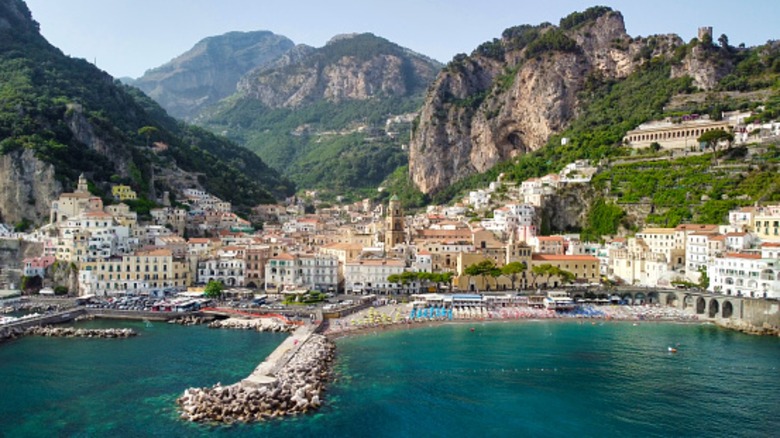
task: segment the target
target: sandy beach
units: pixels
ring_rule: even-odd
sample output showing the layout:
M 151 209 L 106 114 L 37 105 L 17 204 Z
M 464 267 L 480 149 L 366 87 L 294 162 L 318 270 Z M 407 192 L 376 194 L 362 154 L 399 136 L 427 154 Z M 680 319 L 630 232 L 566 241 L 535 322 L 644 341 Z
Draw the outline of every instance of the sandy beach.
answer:
M 697 316 L 678 309 L 654 305 L 633 306 L 629 305 L 613 306 L 584 306 L 572 312 L 556 312 L 552 310 L 534 308 L 526 306 L 504 307 L 492 309 L 478 308 L 458 309 L 453 312 L 452 318 L 410 318 L 412 304 L 393 304 L 391 305 L 378 305 L 341 318 L 329 320 L 329 324 L 324 334 L 330 338 L 383 332 L 391 330 L 402 330 L 420 327 L 431 327 L 443 324 L 469 324 L 491 322 L 504 322 L 529 320 L 545 320 L 549 319 L 566 320 L 635 321 L 639 323 L 643 321 L 694 322 L 698 321 Z

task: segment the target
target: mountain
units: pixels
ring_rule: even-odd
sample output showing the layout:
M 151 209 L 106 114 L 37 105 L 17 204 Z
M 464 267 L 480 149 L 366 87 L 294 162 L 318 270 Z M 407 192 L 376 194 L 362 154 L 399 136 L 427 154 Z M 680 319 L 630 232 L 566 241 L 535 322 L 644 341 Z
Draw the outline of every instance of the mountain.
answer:
M 268 31 L 255 31 L 253 32 L 232 32 L 203 39 L 190 50 L 159 67 L 149 70 L 141 77 L 128 83 L 139 88 L 156 101 L 172 115 L 185 120 L 193 118 L 201 109 L 235 93 L 238 80 L 252 70 L 270 63 L 277 59 L 293 47 L 294 43 L 287 38 Z
M 356 190 L 373 190 L 389 175 L 407 160 L 403 144 L 407 142 L 412 120 L 421 103 L 425 91 L 441 67 L 437 62 L 372 34 L 367 33 L 337 36 L 320 48 L 298 46 L 268 66 L 257 68 L 239 80 L 237 94 L 223 101 L 215 107 L 203 112 L 197 122 L 210 130 L 222 134 L 255 152 L 275 168 L 304 188 L 325 188 L 337 192 Z
M 0 2 L 0 220 L 7 222 L 31 221 L 39 224 L 46 220 L 51 202 L 63 191 L 73 190 L 79 174 L 84 173 L 91 182 L 91 191 L 110 202 L 110 186 L 116 183 L 130 184 L 142 198 L 133 206 L 143 213 L 159 199 L 165 190 L 174 195 L 186 187 L 203 188 L 245 210 L 259 203 L 274 202 L 274 196 L 286 196 L 294 191 L 292 184 L 282 178 L 254 154 L 204 130 L 184 124 L 168 116 L 163 109 L 137 89 L 123 85 L 85 60 L 67 57 L 43 38 L 25 3 L 21 0 Z
M 497 164 L 538 150 L 547 144 L 551 137 L 562 132 L 587 111 L 586 107 L 598 93 L 631 77 L 640 76 L 663 63 L 666 79 L 692 78 L 691 86 L 706 90 L 714 87 L 734 69 L 727 52 L 710 45 L 686 45 L 677 35 L 660 35 L 632 38 L 626 33 L 622 15 L 606 7 L 595 7 L 562 18 L 558 27 L 547 22 L 536 26 L 524 25 L 506 29 L 501 37 L 480 46 L 470 55 L 457 55 L 437 77 L 427 95 L 410 145 L 409 172 L 414 184 L 425 194 L 436 194 L 471 175 L 487 171 Z M 647 120 L 638 120 L 630 129 Z

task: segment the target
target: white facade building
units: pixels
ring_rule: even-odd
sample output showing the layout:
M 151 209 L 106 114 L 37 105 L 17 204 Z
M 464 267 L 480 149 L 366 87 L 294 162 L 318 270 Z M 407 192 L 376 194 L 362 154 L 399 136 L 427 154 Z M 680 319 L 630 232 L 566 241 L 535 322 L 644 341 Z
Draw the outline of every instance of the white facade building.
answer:
M 405 264 L 403 260 L 385 259 L 378 259 L 376 260 L 359 260 L 346 263 L 344 271 L 345 283 L 345 289 L 347 292 L 366 293 L 386 293 L 400 290 L 402 286 L 396 283 L 392 283 L 387 280 L 389 276 L 394 274 L 399 275 L 405 271 Z
M 721 257 L 715 258 L 713 264 L 709 267 L 708 272 L 710 283 L 708 290 L 722 294 L 762 298 L 771 298 L 776 299 L 780 298 L 780 258 L 762 258 L 766 253 L 761 254 L 746 254 L 728 253 Z

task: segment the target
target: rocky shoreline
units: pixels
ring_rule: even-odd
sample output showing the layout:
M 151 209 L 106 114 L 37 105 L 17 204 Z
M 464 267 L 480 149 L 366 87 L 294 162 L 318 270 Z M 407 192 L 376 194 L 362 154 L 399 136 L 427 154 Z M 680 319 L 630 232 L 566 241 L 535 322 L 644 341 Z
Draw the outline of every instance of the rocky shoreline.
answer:
M 759 326 L 743 321 L 730 321 L 717 321 L 716 324 L 724 328 L 734 330 L 751 335 L 780 337 L 780 327 L 775 326 L 765 323 L 763 325 Z
M 126 338 L 133 337 L 139 334 L 132 329 L 127 328 L 89 329 L 67 327 L 35 326 L 24 330 L 24 335 L 35 335 L 47 337 L 88 338 Z
M 225 423 L 262 421 L 288 415 L 303 413 L 319 407 L 321 403 L 320 397 L 330 373 L 330 368 L 335 352 L 335 345 L 324 336 L 313 334 L 301 345 L 296 353 L 275 375 L 275 380 L 265 385 L 259 386 L 243 382 L 227 386 L 223 386 L 219 383 L 209 388 L 188 388 L 176 402 L 180 406 L 182 418 L 194 422 L 210 422 Z
M 186 326 L 206 324 L 211 322 L 215 319 L 210 316 L 204 316 L 188 315 L 166 321 L 170 324 L 177 324 Z
M 275 318 L 242 319 L 236 318 L 230 318 L 222 320 L 216 320 L 208 324 L 208 328 L 221 328 L 247 330 L 253 329 L 260 332 L 278 332 L 285 333 L 295 331 L 296 326 L 284 322 Z

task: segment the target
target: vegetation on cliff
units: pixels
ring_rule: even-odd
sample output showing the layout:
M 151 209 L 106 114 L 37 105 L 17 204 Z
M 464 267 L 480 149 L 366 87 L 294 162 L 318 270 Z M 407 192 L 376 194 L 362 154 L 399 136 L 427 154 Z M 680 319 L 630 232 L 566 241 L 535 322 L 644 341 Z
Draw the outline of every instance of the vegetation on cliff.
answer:
M 258 70 L 242 79 L 239 94 L 223 101 L 218 107 L 205 114 L 199 121 L 204 127 L 226 136 L 261 156 L 267 163 L 304 188 L 316 188 L 341 194 L 364 193 L 377 187 L 388 176 L 407 162 L 407 153 L 401 148 L 409 136 L 411 122 L 408 116 L 390 122 L 394 117 L 417 111 L 422 101 L 422 94 L 439 67 L 438 63 L 371 34 L 336 37 L 323 47 L 300 52 L 301 56 L 280 65 Z M 397 78 L 391 70 L 380 72 L 364 69 L 387 65 L 397 67 Z
M 19 0 L 0 5 L 0 15 L 10 26 L 0 27 L 0 139 L 0 153 L 7 154 L 19 149 L 33 149 L 37 158 L 54 165 L 56 175 L 66 190 L 73 189 L 79 174 L 84 173 L 93 181 L 97 192 L 104 193 L 111 182 L 125 182 L 130 184 L 142 198 L 151 198 L 170 188 L 163 181 L 154 177 L 163 170 L 178 168 L 197 174 L 199 182 L 209 191 L 243 208 L 274 200 L 274 196 L 292 193 L 293 187 L 255 155 L 225 140 L 170 118 L 159 106 L 136 89 L 124 86 L 86 61 L 65 56 L 42 37 L 25 4 Z M 156 150 L 146 146 L 150 141 L 167 145 Z

